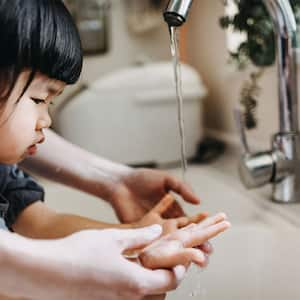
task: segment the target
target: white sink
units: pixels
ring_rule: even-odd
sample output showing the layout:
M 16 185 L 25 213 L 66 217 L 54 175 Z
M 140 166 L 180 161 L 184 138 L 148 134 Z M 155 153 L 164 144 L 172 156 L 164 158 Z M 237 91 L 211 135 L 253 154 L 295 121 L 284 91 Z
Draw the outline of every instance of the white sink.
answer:
M 184 203 L 182 200 L 181 203 L 187 213 L 191 215 L 201 211 L 207 211 L 211 214 L 222 211 L 226 213 L 230 221 L 234 226 L 242 224 L 270 224 L 274 219 L 274 214 L 270 211 L 256 204 L 256 200 L 255 202 L 244 189 L 236 177 L 231 177 L 223 172 L 210 167 L 196 166 L 190 166 L 186 177 L 188 182 L 201 200 L 201 204 L 197 207 Z M 180 178 L 181 174 L 179 169 L 175 169 L 170 172 Z M 277 222 L 277 218 L 276 218 L 275 223 Z
M 277 230 L 267 229 L 262 226 L 235 226 L 221 237 L 216 239 L 214 243 L 215 248 L 215 252 L 211 257 L 210 263 L 208 268 L 201 272 L 194 268 L 190 270 L 185 280 L 178 290 L 168 295 L 168 300 L 196 299 L 199 300 L 215 300 L 219 299 L 226 300 L 295 300 L 300 298 L 300 288 L 299 284 L 300 272 L 300 266 L 299 262 L 300 252 L 300 245 L 299 232 L 295 230 Z

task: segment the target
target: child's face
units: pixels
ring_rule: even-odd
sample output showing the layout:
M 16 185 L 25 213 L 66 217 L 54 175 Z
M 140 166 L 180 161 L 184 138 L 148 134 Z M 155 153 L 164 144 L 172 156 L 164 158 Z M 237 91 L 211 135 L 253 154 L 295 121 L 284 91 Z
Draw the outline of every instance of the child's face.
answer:
M 51 79 L 41 74 L 37 74 L 33 81 L 19 101 L 17 100 L 21 94 L 29 76 L 29 72 L 23 72 L 19 77 L 15 86 L 4 108 L 0 113 L 0 163 L 14 164 L 20 161 L 29 155 L 33 155 L 36 151 L 36 144 L 43 142 L 44 138 L 43 129 L 48 128 L 51 124 L 51 119 L 48 112 L 49 105 L 53 98 L 62 92 L 65 86 L 64 82 Z

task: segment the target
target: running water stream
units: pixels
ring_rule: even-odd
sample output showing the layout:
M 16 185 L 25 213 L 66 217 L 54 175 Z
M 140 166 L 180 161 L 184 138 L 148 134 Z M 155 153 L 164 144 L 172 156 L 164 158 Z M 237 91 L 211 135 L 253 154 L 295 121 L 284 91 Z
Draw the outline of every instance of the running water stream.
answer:
M 171 51 L 173 62 L 175 80 L 178 112 L 178 118 L 179 130 L 181 145 L 181 155 L 182 175 L 184 180 L 186 181 L 187 164 L 186 151 L 185 137 L 184 122 L 183 98 L 182 87 L 182 83 L 180 63 L 179 42 L 179 31 L 177 27 L 173 27 L 169 27 L 170 35 L 171 47 Z
M 182 172 L 183 180 L 186 181 L 187 164 L 186 151 L 185 137 L 184 118 L 183 95 L 182 88 L 182 81 L 180 64 L 179 41 L 179 31 L 178 27 L 173 27 L 169 27 L 171 46 L 171 51 L 173 62 L 174 73 L 176 90 L 177 101 L 178 111 L 178 121 L 181 146 L 181 160 Z M 207 299 L 207 291 L 202 285 L 199 279 L 199 283 L 189 295 L 189 297 L 196 298 L 203 300 Z M 200 276 L 203 270 L 195 267 L 192 271 L 193 276 Z

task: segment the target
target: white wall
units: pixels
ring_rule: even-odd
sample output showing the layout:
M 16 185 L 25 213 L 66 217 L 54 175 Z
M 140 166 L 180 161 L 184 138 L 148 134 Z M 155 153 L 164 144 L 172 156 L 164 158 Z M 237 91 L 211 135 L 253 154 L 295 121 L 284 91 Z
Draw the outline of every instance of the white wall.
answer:
M 126 9 L 126 0 L 112 0 L 110 35 L 110 50 L 108 54 L 91 57 L 89 56 L 85 57 L 82 78 L 83 80 L 88 82 L 94 80 L 103 74 L 131 64 L 141 57 L 145 56 L 152 60 L 170 59 L 169 38 L 166 24 L 161 20 L 161 26 L 142 35 L 135 34 L 128 31 Z
M 166 24 L 161 18 L 161 25 L 151 31 L 148 31 L 144 34 L 134 34 L 128 29 L 127 20 L 128 15 L 126 9 L 128 2 L 125 0 L 111 0 L 111 10 L 109 31 L 109 51 L 105 54 L 84 56 L 84 62 L 83 69 L 80 80 L 78 84 L 67 87 L 62 95 L 58 97 L 53 107 L 51 107 L 51 113 L 54 119 L 54 128 L 55 126 L 55 121 L 56 111 L 61 103 L 75 93 L 80 85 L 80 82 L 89 83 L 95 80 L 101 76 L 107 73 L 135 63 L 142 58 L 152 61 L 165 60 L 171 59 L 169 40 L 169 35 Z

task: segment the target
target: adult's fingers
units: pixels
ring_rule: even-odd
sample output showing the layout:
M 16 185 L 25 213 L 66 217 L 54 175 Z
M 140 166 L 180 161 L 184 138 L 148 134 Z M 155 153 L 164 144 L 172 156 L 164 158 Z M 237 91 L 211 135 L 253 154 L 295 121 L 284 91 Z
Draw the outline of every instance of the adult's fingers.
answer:
M 160 225 L 156 224 L 154 225 L 138 229 L 120 230 L 114 230 L 116 229 L 110 230 L 113 232 L 112 237 L 116 241 L 117 245 L 121 252 L 128 250 L 134 249 L 141 248 L 147 245 L 160 236 L 162 232 L 162 228 Z
M 183 278 L 186 272 L 186 268 L 183 266 L 178 266 L 172 270 L 159 269 L 155 270 L 150 270 L 138 265 L 133 263 L 127 262 L 131 266 L 127 268 L 129 274 L 134 274 L 135 279 L 136 283 L 142 290 L 144 295 L 160 295 L 172 290 L 176 289 Z
M 161 216 L 166 219 L 175 218 L 181 217 L 186 215 L 183 209 L 179 203 L 175 200 L 172 204 Z
M 167 176 L 165 180 L 165 187 L 166 191 L 172 191 L 178 194 L 187 202 L 194 204 L 199 204 L 200 202 L 200 200 L 192 190 L 190 186 L 183 182 L 171 176 Z
M 184 276 L 187 270 L 185 266 L 183 265 L 178 265 L 174 267 L 173 270 L 177 283 L 178 285 L 184 278 Z
M 159 214 L 160 215 L 164 213 L 164 212 L 168 210 L 168 208 L 172 205 L 175 200 L 175 199 L 171 194 L 167 194 L 167 195 L 163 197 L 161 201 L 160 200 L 152 210 L 152 212 L 155 212 Z

